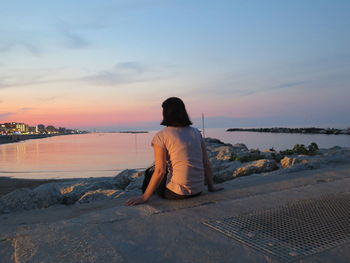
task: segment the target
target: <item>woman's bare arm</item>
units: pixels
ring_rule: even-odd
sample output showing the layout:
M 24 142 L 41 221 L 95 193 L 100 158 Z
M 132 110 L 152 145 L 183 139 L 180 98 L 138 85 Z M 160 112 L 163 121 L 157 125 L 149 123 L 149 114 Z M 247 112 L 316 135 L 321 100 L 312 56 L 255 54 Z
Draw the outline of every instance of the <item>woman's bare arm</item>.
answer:
M 166 154 L 165 149 L 162 148 L 156 145 L 154 145 L 154 153 L 155 165 L 155 169 L 148 186 L 146 190 L 143 195 L 129 200 L 125 203 L 129 206 L 140 204 L 147 202 L 157 188 L 166 173 Z
M 221 190 L 223 190 L 223 187 L 216 187 L 214 186 L 212 170 L 211 166 L 207 152 L 206 147 L 204 140 L 202 140 L 201 144 L 203 159 L 204 171 L 206 182 L 208 186 L 208 191 L 213 192 Z

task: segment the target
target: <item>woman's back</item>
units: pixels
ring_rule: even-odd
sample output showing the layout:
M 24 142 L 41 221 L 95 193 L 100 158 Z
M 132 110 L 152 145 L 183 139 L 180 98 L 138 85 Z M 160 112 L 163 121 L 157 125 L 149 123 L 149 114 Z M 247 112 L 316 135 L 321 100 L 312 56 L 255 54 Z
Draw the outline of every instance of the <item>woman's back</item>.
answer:
M 212 192 L 224 189 L 214 187 L 212 171 L 204 142 L 200 132 L 196 129 L 189 126 L 192 124 L 187 113 L 185 106 L 182 100 L 176 97 L 167 98 L 162 104 L 163 112 L 163 118 L 161 125 L 167 126 L 155 135 L 152 141 L 155 159 L 155 167 L 151 177 L 146 177 L 143 186 L 145 190 L 142 196 L 131 199 L 127 201 L 127 205 L 132 205 L 141 204 L 148 201 L 156 189 L 161 196 L 168 199 L 183 199 L 193 197 L 198 195 L 202 192 L 205 180 L 207 184 L 208 191 Z M 168 174 L 166 174 L 166 166 L 168 166 Z
M 166 127 L 155 135 L 151 143 L 166 149 L 168 166 L 167 188 L 176 193 L 182 195 L 191 195 L 201 192 L 204 184 L 204 171 L 202 149 L 202 138 L 200 132 L 196 129 L 189 126 L 184 127 Z

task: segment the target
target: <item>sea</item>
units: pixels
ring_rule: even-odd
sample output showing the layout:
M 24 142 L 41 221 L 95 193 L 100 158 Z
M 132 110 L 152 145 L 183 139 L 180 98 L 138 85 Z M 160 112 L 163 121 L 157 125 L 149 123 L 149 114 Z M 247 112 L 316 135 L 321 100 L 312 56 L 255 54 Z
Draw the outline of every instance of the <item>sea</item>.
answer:
M 59 136 L 40 139 L 27 140 L 15 143 L 0 145 L 0 177 L 40 179 L 83 178 L 92 177 L 109 177 L 114 176 L 124 169 L 144 169 L 153 163 L 153 150 L 150 143 L 156 131 L 151 131 L 147 133 L 95 133 Z M 205 137 L 217 138 L 227 143 L 245 143 L 248 148 L 263 150 L 273 148 L 277 150 L 284 150 L 298 144 L 308 145 L 312 142 L 316 142 L 320 148 L 329 148 L 335 146 L 350 147 L 350 135 L 299 134 L 284 134 L 249 132 L 226 132 L 226 129 L 214 128 L 204 130 Z

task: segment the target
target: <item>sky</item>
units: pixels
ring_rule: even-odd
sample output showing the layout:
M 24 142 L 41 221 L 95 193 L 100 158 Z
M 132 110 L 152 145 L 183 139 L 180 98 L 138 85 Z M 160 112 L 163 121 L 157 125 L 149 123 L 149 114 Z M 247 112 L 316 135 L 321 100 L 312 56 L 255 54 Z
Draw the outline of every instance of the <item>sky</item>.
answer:
M 182 98 L 195 125 L 199 125 L 200 117 L 204 112 L 206 127 L 256 127 L 291 126 L 350 127 L 350 15 L 350 0 L 263 0 L 219 0 L 111 0 L 97 1 L 93 0 L 29 1 L 10 0 L 1 4 L 0 17 L 0 123 L 14 121 L 33 125 L 42 124 L 93 130 L 157 129 L 161 120 L 161 104 L 166 98 L 176 96 Z

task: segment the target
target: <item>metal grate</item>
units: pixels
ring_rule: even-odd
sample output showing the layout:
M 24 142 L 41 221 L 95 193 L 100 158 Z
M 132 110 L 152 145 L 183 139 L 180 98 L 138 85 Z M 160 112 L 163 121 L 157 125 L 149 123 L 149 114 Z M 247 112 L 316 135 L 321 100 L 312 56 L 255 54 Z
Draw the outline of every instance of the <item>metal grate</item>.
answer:
M 283 262 L 291 262 L 342 244 L 350 240 L 350 193 L 344 193 L 315 199 L 303 200 L 291 203 L 281 207 L 244 214 L 233 217 L 203 222 L 208 226 L 230 237 L 246 244 L 258 250 Z

